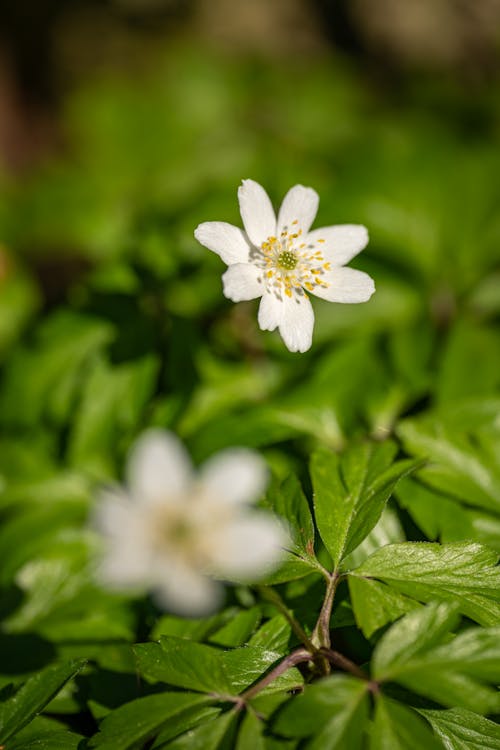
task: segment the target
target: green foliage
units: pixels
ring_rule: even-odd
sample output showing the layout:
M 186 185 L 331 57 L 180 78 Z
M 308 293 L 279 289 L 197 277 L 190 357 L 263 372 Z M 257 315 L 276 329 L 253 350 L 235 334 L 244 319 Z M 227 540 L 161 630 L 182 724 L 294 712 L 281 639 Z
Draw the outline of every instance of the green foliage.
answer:
M 500 259 L 498 105 L 491 96 L 481 103 L 481 128 L 469 101 L 439 81 L 435 93 L 409 79 L 397 108 L 381 87 L 336 60 L 309 60 L 307 65 L 235 58 L 231 64 L 207 51 L 181 45 L 139 83 L 112 78 L 88 84 L 66 97 L 61 115 L 73 157 L 55 155 L 20 179 L 3 173 L 0 213 L 0 743 L 10 750 L 150 749 L 155 750 L 500 750 L 500 631 L 500 357 L 498 267 Z M 122 478 L 128 450 L 143 428 L 170 428 L 182 437 L 197 464 L 229 445 L 258 448 L 270 468 L 270 483 L 259 505 L 277 516 L 291 537 L 280 568 L 252 585 L 227 585 L 225 605 L 210 616 L 191 620 L 159 609 L 143 590 L 114 594 L 100 587 L 95 571 L 100 546 L 91 520 L 102 488 Z M 316 300 L 314 346 L 304 356 L 287 353 L 276 334 L 258 330 L 254 301 L 233 306 L 221 295 L 222 262 L 192 239 L 195 225 L 209 219 L 239 223 L 235 189 L 244 176 L 261 180 L 276 203 L 295 182 L 314 186 L 322 197 L 317 224 L 366 223 L 371 244 L 352 264 L 375 277 L 377 292 L 368 305 L 334 305 Z M 458 125 L 456 112 L 468 113 L 467 127 Z
M 411 461 L 393 462 L 396 447 L 389 442 L 380 444 L 366 444 L 346 451 L 340 457 L 334 454 L 323 452 L 313 455 L 311 465 L 311 475 L 314 491 L 314 502 L 316 522 L 323 541 L 337 569 L 343 559 L 363 541 L 376 524 L 398 480 L 416 466 Z
M 444 545 L 408 542 L 402 544 L 385 546 L 371 556 L 350 575 L 379 579 L 399 591 L 418 600 L 426 602 L 434 600 L 453 601 L 459 606 L 461 612 L 475 621 L 485 625 L 497 625 L 500 612 L 500 569 L 497 564 L 498 556 L 491 550 L 478 544 L 463 542 Z
M 1 705 L 0 714 L 0 741 L 4 742 L 8 740 L 26 726 L 51 700 L 61 689 L 67 681 L 73 678 L 82 668 L 85 663 L 84 659 L 67 663 L 51 665 L 29 679 Z

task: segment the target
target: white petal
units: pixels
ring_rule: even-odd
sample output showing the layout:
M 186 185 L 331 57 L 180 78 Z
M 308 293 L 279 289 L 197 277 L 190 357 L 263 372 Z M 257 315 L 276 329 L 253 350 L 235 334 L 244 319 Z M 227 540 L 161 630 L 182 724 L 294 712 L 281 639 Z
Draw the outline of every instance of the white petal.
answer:
M 330 285 L 326 288 L 318 285 L 314 287 L 313 293 L 317 296 L 332 302 L 351 303 L 367 302 L 375 291 L 375 285 L 373 279 L 367 274 L 361 271 L 345 267 L 333 267 L 330 271 L 321 276 L 322 280 Z
M 282 316 L 279 328 L 280 333 L 288 349 L 292 352 L 304 352 L 308 350 L 312 343 L 312 336 L 314 324 L 314 313 L 310 301 L 306 295 L 293 294 L 291 298 L 283 294 L 282 311 Z
M 176 436 L 171 433 L 158 429 L 151 429 L 142 434 L 132 448 L 127 465 L 128 485 L 135 501 L 146 505 L 155 505 L 178 500 L 180 495 L 187 490 L 192 478 L 192 467 L 186 451 Z
M 283 201 L 279 212 L 277 226 L 278 236 L 286 226 L 290 232 L 295 225 L 305 234 L 308 232 L 317 212 L 319 201 L 319 195 L 311 188 L 305 187 L 301 185 L 296 185 L 289 190 Z M 294 226 L 293 222 L 297 222 Z
M 100 491 L 98 494 L 97 501 L 92 513 L 91 520 L 91 526 L 96 529 L 99 533 L 109 537 L 114 537 L 123 535 L 121 530 L 131 527 L 135 524 L 135 515 L 134 508 L 131 503 L 130 499 L 120 487 L 114 487 Z
M 309 233 L 305 241 L 314 245 L 323 252 L 325 260 L 336 265 L 345 265 L 354 257 L 366 247 L 369 239 L 367 229 L 362 225 L 338 225 L 317 229 Z M 319 244 L 318 240 L 325 240 Z
M 223 285 L 223 291 L 225 296 L 235 302 L 250 300 L 262 295 L 263 291 L 262 270 L 253 264 L 245 263 L 237 263 L 229 267 L 222 277 Z
M 143 587 L 149 587 L 154 575 L 154 565 L 147 546 L 125 544 L 123 539 L 121 543 L 115 541 L 110 544 L 96 572 L 96 576 L 102 584 L 111 588 L 120 589 Z
M 182 615 L 201 616 L 213 612 L 221 602 L 223 595 L 223 588 L 219 583 L 184 564 L 176 562 L 164 567 L 161 572 L 162 574 L 155 585 L 154 596 L 159 606 L 165 609 L 172 610 Z
M 258 317 L 258 322 L 261 330 L 266 330 L 273 331 L 278 327 L 282 319 L 283 305 L 282 299 L 274 293 L 266 290 L 263 295 L 259 306 Z
M 250 179 L 242 180 L 242 184 L 238 190 L 238 195 L 241 215 L 246 232 L 251 242 L 258 247 L 270 236 L 276 235 L 276 219 L 273 207 L 268 195 L 262 186 L 258 183 Z
M 196 229 L 194 233 L 195 238 L 203 245 L 212 251 L 218 254 L 223 261 L 228 265 L 243 262 L 248 262 L 250 246 L 244 232 L 239 228 L 224 222 L 206 222 L 199 225 Z
M 99 495 L 97 506 L 93 510 L 91 522 L 95 529 L 103 535 L 103 558 L 97 570 L 97 577 L 106 585 L 117 588 L 132 587 L 139 585 L 148 585 L 154 572 L 154 566 L 151 542 L 152 538 L 149 514 L 118 490 L 106 490 Z
M 267 482 L 268 474 L 265 462 L 256 452 L 243 448 L 232 448 L 218 453 L 203 465 L 200 475 L 200 481 L 208 494 L 221 500 L 236 504 L 250 503 L 258 499 L 264 491 Z
M 270 572 L 278 565 L 284 554 L 284 549 L 289 543 L 289 539 L 279 521 L 268 514 L 256 512 L 239 519 L 234 520 L 222 526 L 217 534 L 213 535 L 213 551 L 212 558 L 214 574 L 229 580 L 248 580 L 258 578 Z

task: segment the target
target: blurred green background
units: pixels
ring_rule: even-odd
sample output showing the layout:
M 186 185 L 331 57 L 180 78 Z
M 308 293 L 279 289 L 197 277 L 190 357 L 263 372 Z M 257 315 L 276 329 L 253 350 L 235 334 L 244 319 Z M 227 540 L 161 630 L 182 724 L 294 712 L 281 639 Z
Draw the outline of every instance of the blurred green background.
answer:
M 0 43 L 0 429 L 1 528 L 0 549 L 5 681 L 37 669 L 58 653 L 102 657 L 102 667 L 120 669 L 120 656 L 99 644 L 144 637 L 153 623 L 133 602 L 98 591 L 89 572 L 96 541 L 84 525 L 96 485 L 120 477 L 126 451 L 141 429 L 154 423 L 176 430 L 199 462 L 223 446 L 240 444 L 261 448 L 278 478 L 295 469 L 307 485 L 306 458 L 318 440 L 336 449 L 357 438 L 396 436 L 402 452 L 433 459 L 416 477 L 401 484 L 387 538 L 476 539 L 500 550 L 500 169 L 499 4 L 496 0 L 314 1 L 175 0 L 21 1 L 4 8 Z M 290 186 L 300 183 L 314 187 L 322 197 L 316 226 L 360 222 L 370 229 L 370 245 L 353 265 L 371 273 L 378 289 L 369 304 L 342 306 L 313 300 L 317 319 L 312 350 L 305 355 L 288 354 L 277 334 L 260 332 L 254 302 L 233 305 L 221 295 L 222 261 L 194 241 L 193 229 L 204 220 L 239 222 L 236 188 L 248 176 L 264 184 L 276 205 Z M 78 712 L 82 697 L 61 696 L 56 710 Z

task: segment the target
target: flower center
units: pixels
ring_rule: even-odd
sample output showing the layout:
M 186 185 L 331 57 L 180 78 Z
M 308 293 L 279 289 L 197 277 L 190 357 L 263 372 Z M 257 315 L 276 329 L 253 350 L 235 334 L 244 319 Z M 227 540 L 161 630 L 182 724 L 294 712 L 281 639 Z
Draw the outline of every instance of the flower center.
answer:
M 284 269 L 289 270 L 294 270 L 297 265 L 297 259 L 295 253 L 287 250 L 282 252 L 278 256 L 277 261 L 279 266 Z
M 279 237 L 270 235 L 262 244 L 259 250 L 254 255 L 253 262 L 264 270 L 264 276 L 268 290 L 280 298 L 283 293 L 290 298 L 295 294 L 303 296 L 308 291 L 313 291 L 319 287 L 327 288 L 330 284 L 323 279 L 325 272 L 330 271 L 330 263 L 325 261 L 321 246 L 324 240 L 319 239 L 312 243 L 307 241 L 307 236 L 302 239 L 302 232 L 296 219 L 289 228 L 285 226 Z

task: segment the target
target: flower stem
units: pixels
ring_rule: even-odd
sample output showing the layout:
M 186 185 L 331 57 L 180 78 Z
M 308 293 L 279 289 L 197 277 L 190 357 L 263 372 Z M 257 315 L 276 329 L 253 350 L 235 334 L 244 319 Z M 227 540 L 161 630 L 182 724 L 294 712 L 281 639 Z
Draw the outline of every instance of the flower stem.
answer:
M 368 681 L 369 677 L 360 667 L 342 654 L 330 648 L 321 648 L 320 653 L 325 656 L 332 665 L 361 679 Z
M 340 578 L 339 573 L 334 572 L 330 577 L 327 587 L 322 607 L 316 624 L 311 637 L 311 641 L 316 650 L 323 648 L 329 649 L 331 644 L 330 635 L 330 623 L 331 615 L 335 594 Z
M 273 588 L 266 586 L 257 586 L 258 589 L 262 596 L 274 605 L 285 618 L 291 626 L 292 630 L 298 638 L 310 653 L 314 653 L 316 650 L 307 634 L 292 612 L 286 605 L 279 594 Z
M 243 704 L 254 697 L 266 687 L 289 669 L 298 664 L 311 660 L 311 653 L 306 649 L 301 647 L 292 652 L 286 657 L 273 669 L 258 682 L 240 695 L 239 698 Z

